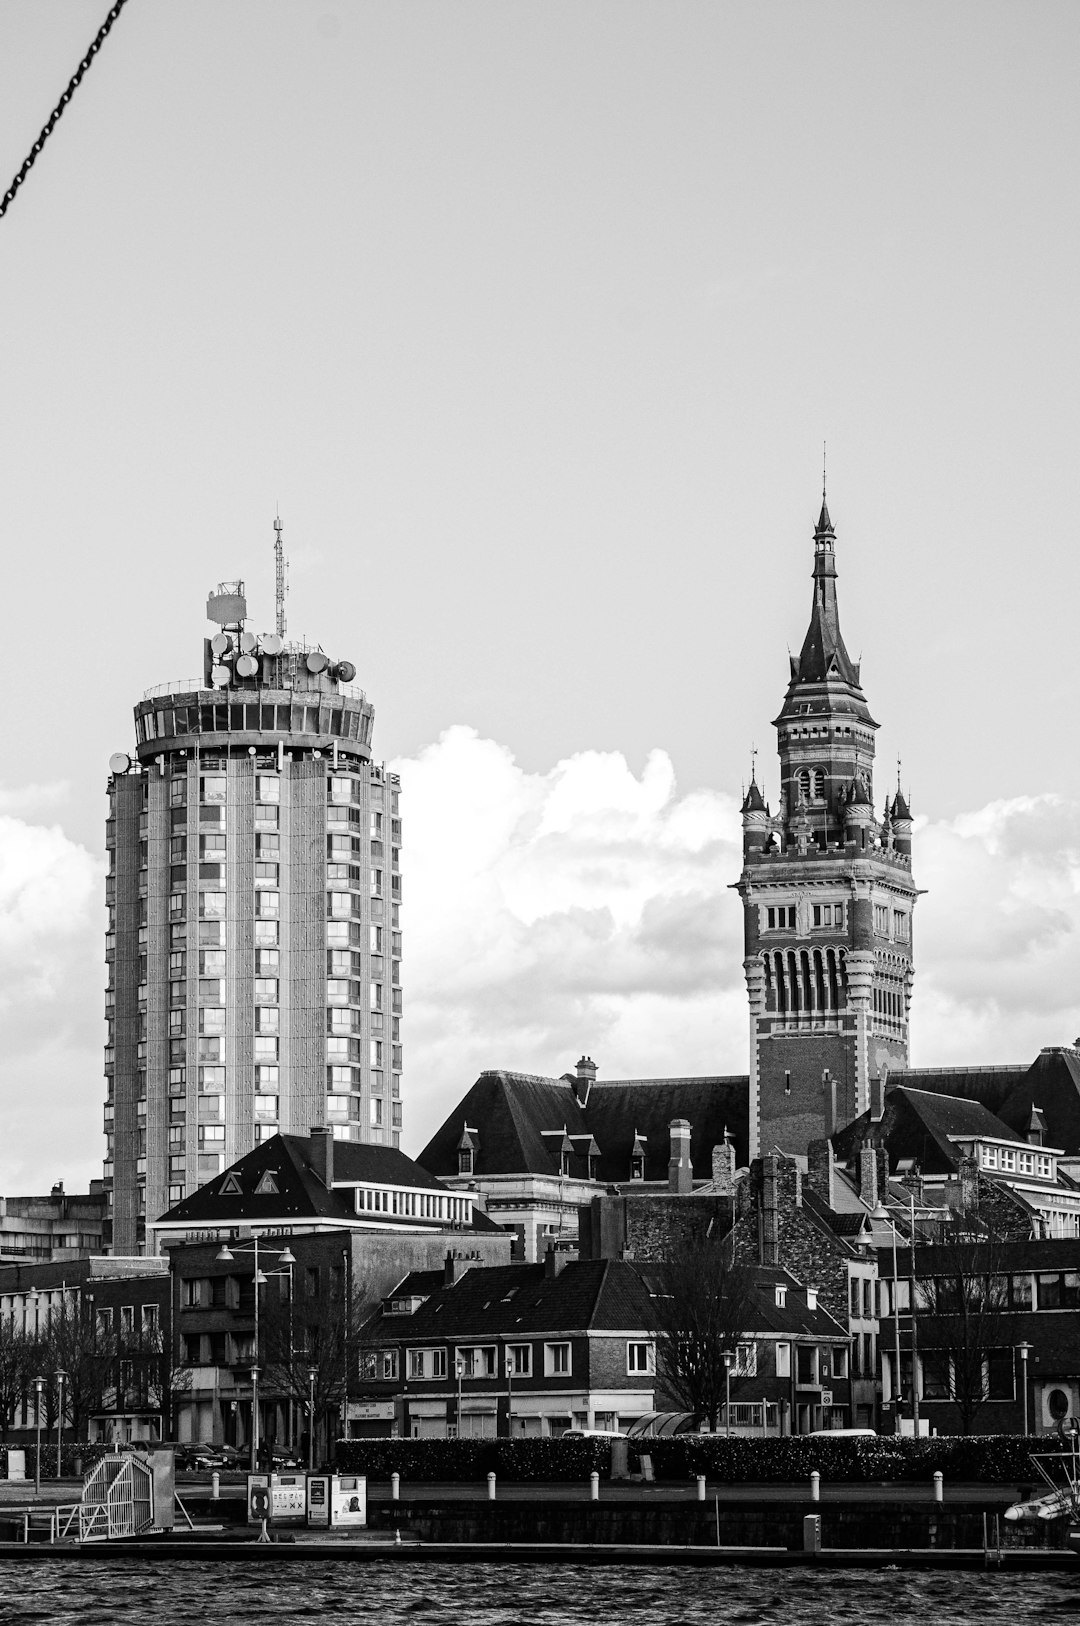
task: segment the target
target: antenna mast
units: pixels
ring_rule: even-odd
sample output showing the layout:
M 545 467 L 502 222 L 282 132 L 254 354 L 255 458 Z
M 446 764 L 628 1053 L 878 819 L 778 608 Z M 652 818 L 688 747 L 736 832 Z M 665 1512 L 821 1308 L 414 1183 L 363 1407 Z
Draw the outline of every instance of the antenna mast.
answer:
M 286 563 L 283 550 L 282 535 L 283 528 L 279 515 L 274 520 L 275 538 L 274 550 L 275 558 L 275 631 L 279 637 L 284 638 L 286 627 L 285 601 L 286 593 Z

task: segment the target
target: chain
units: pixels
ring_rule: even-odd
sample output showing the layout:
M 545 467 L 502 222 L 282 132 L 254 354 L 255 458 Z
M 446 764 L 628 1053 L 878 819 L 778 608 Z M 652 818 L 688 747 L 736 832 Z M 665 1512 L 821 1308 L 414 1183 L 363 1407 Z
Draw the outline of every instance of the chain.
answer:
M 3 218 L 37 158 L 117 19 L 127 0 L 115 0 L 98 32 L 15 177 L 0 201 L 0 218 Z

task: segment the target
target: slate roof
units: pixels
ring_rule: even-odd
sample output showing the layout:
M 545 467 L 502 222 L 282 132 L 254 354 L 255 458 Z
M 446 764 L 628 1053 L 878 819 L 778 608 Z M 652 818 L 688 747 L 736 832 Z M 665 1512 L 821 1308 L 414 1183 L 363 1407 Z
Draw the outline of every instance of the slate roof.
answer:
M 435 1339 L 529 1335 L 542 1332 L 629 1331 L 651 1328 L 654 1319 L 647 1290 L 633 1267 L 621 1260 L 570 1261 L 553 1277 L 547 1277 L 543 1263 L 470 1268 L 452 1286 L 440 1285 L 412 1315 L 381 1313 L 369 1331 L 378 1341 L 423 1341 Z M 400 1287 L 393 1296 L 406 1296 Z
M 925 1175 L 954 1173 L 961 1155 L 951 1136 L 975 1136 L 1014 1140 L 1022 1139 L 979 1101 L 892 1085 L 891 1078 L 880 1127 L 872 1125 L 868 1111 L 838 1133 L 832 1142 L 838 1158 L 853 1161 L 861 1144 L 872 1136 L 886 1144 L 891 1168 L 895 1169 L 900 1159 L 913 1158 Z
M 848 1330 L 819 1302 L 813 1310 L 808 1309 L 805 1286 L 784 1266 L 753 1265 L 751 1269 L 754 1278 L 748 1294 L 753 1308 L 747 1319 L 746 1335 L 761 1332 L 810 1336 L 848 1341 Z M 662 1275 L 658 1268 L 643 1266 L 642 1277 L 656 1291 L 662 1286 Z M 787 1287 L 785 1302 L 782 1307 L 775 1302 L 777 1285 Z
M 1033 1107 L 1040 1108 L 1046 1123 L 1046 1143 L 1071 1155 L 1080 1154 L 1080 1048 L 1073 1046 L 1045 1048 L 1022 1076 L 1015 1081 L 1000 1110 L 1002 1118 L 1019 1133 L 1025 1133 Z
M 161 1221 L 216 1224 L 307 1220 L 355 1221 L 356 1217 L 352 1189 L 327 1189 L 310 1164 L 310 1142 L 307 1137 L 279 1134 L 264 1142 L 166 1212 Z M 362 1181 L 380 1185 L 442 1190 L 442 1182 L 396 1148 L 335 1140 L 333 1150 L 333 1177 L 335 1182 Z M 432 1222 L 380 1214 L 380 1225 L 431 1229 Z M 474 1213 L 474 1224 L 483 1229 L 497 1229 L 485 1216 Z M 277 1190 L 256 1191 L 268 1174 Z
M 483 1072 L 420 1153 L 420 1162 L 443 1177 L 458 1175 L 457 1149 L 465 1124 L 479 1133 L 473 1172 L 478 1176 L 528 1173 L 558 1175 L 561 1140 L 554 1132 L 566 1129 L 575 1148 L 569 1171 L 577 1178 L 588 1178 L 586 1150 L 590 1136 L 594 1137 L 600 1153 L 597 1175 L 602 1184 L 628 1181 L 635 1132 L 647 1138 L 645 1180 L 667 1182 L 670 1151 L 669 1123 L 679 1117 L 691 1122 L 691 1159 L 696 1179 L 711 1179 L 711 1149 L 722 1140 L 725 1128 L 731 1132 L 740 1164 L 748 1158 L 748 1079 L 744 1076 L 617 1080 L 602 1080 L 592 1083 L 584 1106 L 577 1095 L 578 1082 L 568 1074 L 558 1079 L 504 1070 Z
M 998 1113 L 1013 1090 L 1029 1069 L 1023 1065 L 1002 1065 L 985 1067 L 899 1070 L 888 1074 L 888 1087 L 905 1087 L 980 1102 L 991 1112 Z

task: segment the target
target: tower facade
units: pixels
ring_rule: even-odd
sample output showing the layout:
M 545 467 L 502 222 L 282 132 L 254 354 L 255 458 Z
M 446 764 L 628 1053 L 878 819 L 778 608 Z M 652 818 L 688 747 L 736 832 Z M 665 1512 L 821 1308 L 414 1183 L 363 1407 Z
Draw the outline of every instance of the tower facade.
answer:
M 204 641 L 204 676 L 150 690 L 135 708 L 135 750 L 111 758 L 107 834 L 106 1186 L 111 1198 L 107 1239 L 113 1253 L 142 1252 L 147 1214 L 154 1218 L 275 1132 L 306 1134 L 313 1125 L 330 1124 L 337 1138 L 398 1145 L 401 1131 L 400 820 L 398 779 L 372 760 L 373 705 L 353 683 L 356 668 L 306 644 L 286 641 L 281 587 L 276 632 L 259 636 L 248 630 L 243 583 L 225 583 L 209 596 L 206 614 L 217 630 Z
M 803 1154 L 810 1140 L 832 1132 L 869 1107 L 871 1078 L 907 1064 L 913 973 L 912 916 L 918 892 L 911 871 L 911 815 L 899 787 L 878 821 L 874 811 L 875 723 L 861 687 L 859 664 L 850 659 L 840 632 L 836 590 L 835 534 L 824 499 L 814 537 L 813 598 L 810 622 L 799 657 L 791 657 L 789 686 L 777 720 L 781 797 L 773 815 L 753 775 L 742 809 L 744 866 L 737 886 L 744 908 L 744 963 L 750 1007 L 750 1095 L 751 1157 L 779 1149 Z

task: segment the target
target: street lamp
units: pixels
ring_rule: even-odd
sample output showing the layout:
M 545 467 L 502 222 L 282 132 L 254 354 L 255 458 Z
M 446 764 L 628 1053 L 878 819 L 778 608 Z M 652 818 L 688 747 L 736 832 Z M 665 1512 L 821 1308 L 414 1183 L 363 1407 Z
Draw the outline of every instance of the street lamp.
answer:
M 733 1356 L 731 1350 L 724 1350 L 723 1355 L 725 1374 L 725 1435 L 730 1438 L 730 1384 Z
M 57 1435 L 57 1481 L 61 1478 L 62 1435 L 64 1411 L 64 1384 L 68 1375 L 63 1369 L 57 1369 L 55 1375 L 58 1381 L 58 1412 Z
M 1022 1341 L 1016 1347 L 1021 1359 L 1022 1414 L 1023 1418 L 1023 1433 L 1026 1438 L 1028 1434 L 1029 1423 L 1028 1406 L 1028 1357 L 1033 1346 L 1026 1341 Z
M 36 1438 L 35 1461 L 35 1496 L 40 1497 L 41 1467 L 41 1399 L 45 1381 L 42 1377 L 35 1377 L 33 1381 L 35 1390 L 35 1420 Z
M 870 1215 L 874 1220 L 886 1223 L 890 1226 L 892 1238 L 893 1271 L 892 1282 L 892 1307 L 894 1326 L 894 1354 L 893 1399 L 896 1421 L 896 1433 L 900 1434 L 901 1392 L 901 1362 L 898 1293 L 897 1233 L 895 1222 L 881 1201 Z M 913 1388 L 915 1375 L 913 1366 Z
M 309 1371 L 309 1393 L 310 1397 L 309 1410 L 308 1473 L 313 1471 L 315 1425 L 315 1388 L 318 1375 L 317 1369 L 313 1367 Z
M 268 1279 L 266 1273 L 260 1270 L 259 1261 L 260 1240 L 255 1232 L 250 1243 L 237 1243 L 234 1251 L 225 1243 L 216 1255 L 217 1262 L 234 1263 L 236 1252 L 253 1251 L 254 1321 L 254 1336 L 252 1372 L 253 1390 L 251 1443 L 251 1472 L 256 1472 L 258 1468 L 259 1428 L 258 1394 L 259 1332 L 259 1289 Z M 297 1261 L 287 1244 L 283 1250 L 263 1244 L 263 1252 L 278 1256 L 280 1266 L 289 1279 L 290 1322 L 289 1357 L 291 1378 L 293 1294 L 293 1268 Z

